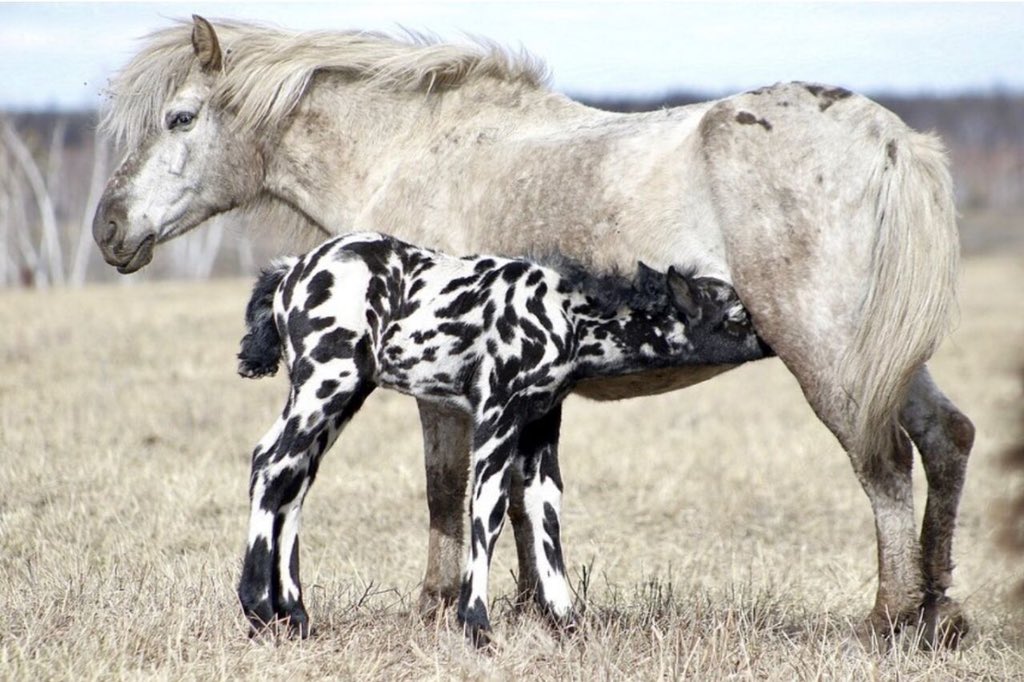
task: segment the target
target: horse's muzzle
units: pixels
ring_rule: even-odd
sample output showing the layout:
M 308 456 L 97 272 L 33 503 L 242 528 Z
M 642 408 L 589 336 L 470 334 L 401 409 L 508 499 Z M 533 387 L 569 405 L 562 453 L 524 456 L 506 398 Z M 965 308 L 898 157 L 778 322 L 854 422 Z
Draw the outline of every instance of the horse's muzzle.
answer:
M 107 262 L 116 266 L 117 271 L 121 274 L 130 274 L 140 269 L 146 265 L 152 260 L 154 247 L 156 242 L 156 235 L 151 233 L 144 238 L 132 252 L 127 261 L 122 264 Z
M 121 274 L 129 274 L 142 268 L 152 260 L 156 239 L 156 234 L 151 232 L 140 239 L 131 242 L 124 237 L 124 230 L 127 224 L 127 216 L 120 203 L 106 198 L 100 201 L 95 214 L 92 229 L 94 238 L 106 263 L 116 267 Z

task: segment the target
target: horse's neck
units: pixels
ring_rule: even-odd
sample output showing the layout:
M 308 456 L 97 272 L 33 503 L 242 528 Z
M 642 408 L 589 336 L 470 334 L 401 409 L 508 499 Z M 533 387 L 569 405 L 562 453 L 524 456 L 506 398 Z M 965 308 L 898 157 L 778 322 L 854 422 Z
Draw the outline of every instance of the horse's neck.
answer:
M 633 373 L 656 366 L 663 367 L 678 363 L 683 356 L 685 329 L 684 325 L 670 313 L 662 312 L 648 313 L 623 307 L 613 315 L 578 315 L 575 326 L 579 335 L 580 360 L 577 374 L 582 378 L 611 377 Z
M 380 229 L 415 241 L 417 236 L 403 220 L 394 225 L 366 225 L 358 222 L 381 193 L 393 193 L 395 178 L 402 176 L 401 167 L 437 156 L 436 173 L 456 172 L 459 150 L 479 143 L 481 136 L 498 136 L 561 127 L 571 120 L 588 117 L 597 112 L 562 96 L 523 85 L 486 80 L 432 95 L 415 92 L 384 92 L 334 79 L 315 82 L 280 136 L 266 142 L 266 193 L 292 206 L 330 234 L 359 229 Z M 408 187 L 402 201 L 428 203 L 434 198 L 427 194 L 435 178 L 424 176 L 419 187 Z

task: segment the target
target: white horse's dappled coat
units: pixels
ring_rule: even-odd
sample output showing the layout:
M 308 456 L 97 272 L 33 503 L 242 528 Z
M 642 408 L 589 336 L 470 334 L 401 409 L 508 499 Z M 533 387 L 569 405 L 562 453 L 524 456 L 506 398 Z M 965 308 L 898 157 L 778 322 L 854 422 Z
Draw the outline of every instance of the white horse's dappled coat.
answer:
M 595 270 L 631 271 L 639 259 L 659 270 L 678 262 L 733 283 L 758 330 L 798 380 L 812 408 L 842 443 L 871 502 L 877 528 L 879 583 L 869 628 L 883 633 L 923 616 L 926 641 L 948 634 L 953 642 L 967 625 L 945 593 L 951 582 L 953 529 L 974 427 L 937 388 L 923 365 L 946 330 L 955 299 L 959 250 L 949 174 L 938 140 L 909 130 L 894 114 L 846 90 L 799 83 L 777 85 L 717 101 L 643 114 L 623 115 L 593 110 L 545 89 L 537 66 L 490 47 L 463 48 L 356 33 L 294 34 L 239 24 L 210 25 L 198 17 L 192 26 L 175 26 L 156 34 L 115 81 L 105 124 L 128 144 L 129 154 L 108 185 L 94 221 L 94 234 L 108 262 L 128 273 L 149 263 L 155 246 L 235 206 L 254 209 L 274 226 L 287 219 L 329 233 L 385 227 L 406 240 L 456 253 L 564 254 Z M 432 537 L 422 607 L 457 596 L 469 427 L 460 416 L 422 403 Z M 578 392 L 609 399 L 669 390 L 707 379 L 723 369 L 697 367 L 579 385 Z M 901 426 L 919 448 L 930 489 L 919 543 L 915 526 L 911 484 L 911 450 Z M 531 545 L 514 485 L 510 511 L 522 557 Z M 521 587 L 529 589 L 536 578 L 524 569 Z

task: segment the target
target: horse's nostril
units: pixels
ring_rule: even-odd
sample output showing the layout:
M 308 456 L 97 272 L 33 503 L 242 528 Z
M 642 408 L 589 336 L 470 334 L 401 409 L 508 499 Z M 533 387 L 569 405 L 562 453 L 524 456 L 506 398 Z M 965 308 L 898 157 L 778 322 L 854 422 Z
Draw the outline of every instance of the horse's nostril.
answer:
M 124 213 L 119 203 L 108 200 L 101 200 L 98 205 L 93 220 L 92 230 L 94 239 L 100 247 L 108 247 L 117 239 L 119 232 L 119 225 L 125 224 Z
M 117 224 L 113 221 L 108 221 L 102 228 L 100 237 L 103 244 L 108 244 L 115 238 L 117 231 Z

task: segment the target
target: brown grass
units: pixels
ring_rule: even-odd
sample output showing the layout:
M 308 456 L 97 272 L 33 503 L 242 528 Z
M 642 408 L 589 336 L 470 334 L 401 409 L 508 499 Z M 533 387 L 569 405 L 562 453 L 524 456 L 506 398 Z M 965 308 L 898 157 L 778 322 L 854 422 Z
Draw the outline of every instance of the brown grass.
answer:
M 306 506 L 302 572 L 317 636 L 307 641 L 251 642 L 234 595 L 246 530 L 248 453 L 281 408 L 284 379 L 246 382 L 233 373 L 248 282 L 93 287 L 78 291 L 0 293 L 0 676 L 13 679 L 208 678 L 540 678 L 939 679 L 1024 679 L 1024 620 L 1007 596 L 1021 576 L 1020 562 L 998 550 L 998 510 L 1021 480 L 1006 474 L 999 456 L 1012 443 L 1022 395 L 1016 375 L 1024 337 L 1024 267 L 1017 256 L 967 262 L 961 324 L 931 365 L 937 379 L 979 426 L 955 551 L 959 563 L 953 595 L 965 603 L 975 628 L 959 653 L 869 653 L 851 644 L 850 631 L 872 602 L 875 569 L 873 525 L 869 507 L 839 446 L 809 410 L 793 380 L 776 360 L 751 365 L 683 393 L 613 404 L 568 400 L 563 445 L 566 491 L 564 529 L 568 565 L 587 608 L 582 634 L 563 642 L 532 615 L 517 616 L 508 609 L 515 554 L 507 531 L 499 546 L 492 582 L 499 647 L 487 656 L 469 650 L 453 623 L 423 624 L 412 614 L 426 555 L 426 510 L 419 431 L 412 400 L 389 393 L 376 393 L 330 454 Z M 919 509 L 923 508 L 924 476 L 916 470 Z

